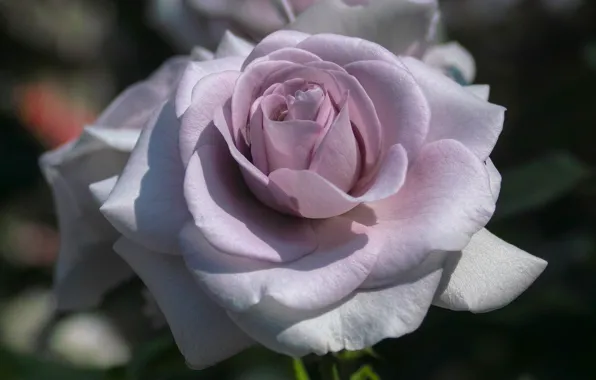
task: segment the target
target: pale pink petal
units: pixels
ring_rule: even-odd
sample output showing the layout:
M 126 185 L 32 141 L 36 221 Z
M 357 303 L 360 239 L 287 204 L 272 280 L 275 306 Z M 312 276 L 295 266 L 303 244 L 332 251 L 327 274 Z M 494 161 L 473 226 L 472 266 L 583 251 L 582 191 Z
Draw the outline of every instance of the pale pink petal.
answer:
M 544 260 L 531 255 L 491 234 L 488 230 L 483 229 L 472 237 L 471 241 L 463 250 L 461 254 L 451 253 L 445 267 L 443 282 L 433 304 L 454 310 L 468 310 L 474 312 L 487 312 L 506 306 L 526 290 L 543 271 L 547 264 Z
M 302 65 L 280 62 L 277 66 L 277 70 L 261 77 L 261 83 L 265 88 L 274 83 L 278 83 L 295 79 L 300 79 L 317 84 L 324 88 L 336 104 L 342 103 L 347 94 L 350 111 L 350 119 L 356 129 L 355 134 L 361 145 L 361 153 L 364 158 L 363 175 L 363 182 L 368 183 L 378 168 L 379 157 L 383 154 L 382 140 L 383 132 L 373 103 L 362 86 L 355 77 L 345 73 L 333 70 L 327 70 L 310 67 L 311 63 Z M 250 67 L 256 71 L 266 71 L 268 62 L 259 62 Z
M 304 50 L 290 47 L 277 50 L 267 55 L 267 59 L 272 60 L 281 60 L 297 63 L 322 62 L 321 58 L 311 53 Z
M 346 0 L 319 0 L 296 18 L 287 28 L 315 34 L 326 33 L 333 33 L 337 35 L 357 37 L 379 44 L 396 54 L 413 54 L 420 55 L 434 36 L 437 23 L 439 19 L 438 5 L 436 0 L 374 0 L 363 6 L 354 6 L 348 5 Z M 363 45 L 359 50 L 366 54 L 367 47 Z M 363 4 L 364 0 L 350 0 L 351 4 L 358 1 Z
M 503 127 L 505 108 L 487 102 L 474 95 L 458 84 L 444 75 L 436 71 L 413 58 L 406 57 L 402 59 L 420 86 L 429 104 L 431 111 L 431 118 L 429 131 L 426 139 L 427 143 L 444 139 L 454 139 L 460 141 L 482 160 L 486 159 L 492 150 Z
M 462 46 L 456 42 L 451 42 L 446 44 L 438 45 L 432 47 L 427 50 L 422 59 L 423 62 L 439 70 L 443 73 L 447 73 L 451 70 L 455 69 L 460 73 L 466 83 L 473 83 L 476 75 L 476 65 L 473 56 Z
M 264 119 L 263 112 L 260 106 L 257 106 L 255 111 L 253 112 L 250 120 L 249 131 L 250 146 L 252 162 L 256 168 L 264 174 L 269 173 L 268 153 L 267 152 L 266 143 L 264 133 Z
M 501 183 L 502 178 L 499 172 L 493 163 L 491 159 L 487 159 L 486 163 L 485 161 L 487 171 L 489 175 L 491 189 L 492 195 L 493 193 L 493 198 L 496 202 L 498 198 L 500 193 Z
M 191 105 L 193 98 L 193 92 L 195 87 L 200 80 L 209 75 L 219 73 L 225 71 L 239 71 L 244 57 L 234 56 L 225 58 L 198 62 L 192 62 L 187 66 L 185 71 L 181 78 L 176 94 L 176 116 L 181 117 Z
M 325 98 L 325 94 L 322 88 L 318 86 L 311 86 L 311 88 L 300 90 L 293 93 L 293 100 L 288 106 L 288 114 L 285 120 L 315 120 L 321 106 Z
M 357 180 L 360 173 L 361 158 L 358 144 L 354 136 L 349 118 L 349 107 L 346 103 L 314 151 L 311 163 L 308 169 L 318 174 L 332 183 L 340 189 L 346 192 L 349 192 Z
M 300 170 L 304 170 L 308 168 L 314 146 L 324 127 L 314 121 L 308 120 L 295 120 L 279 121 L 271 120 L 267 115 L 269 106 L 268 101 L 277 95 L 273 95 L 263 100 L 262 107 L 264 115 L 263 125 L 264 139 L 266 148 L 268 167 L 269 171 L 273 171 L 279 168 L 284 168 Z
M 159 254 L 148 250 L 122 237 L 113 248 L 123 257 L 139 276 L 148 288 L 166 319 L 178 346 L 189 365 L 197 369 L 208 367 L 232 356 L 251 346 L 255 343 L 241 331 L 234 324 L 227 316 L 224 310 L 217 306 L 196 284 L 186 268 L 182 259 L 177 256 Z
M 242 176 L 253 194 L 262 202 L 275 209 L 279 209 L 280 205 L 276 203 L 268 188 L 269 181 L 268 177 L 255 166 L 244 154 L 240 152 L 230 133 L 231 127 L 231 115 L 230 104 L 229 103 L 215 111 L 214 122 L 215 128 L 225 140 L 228 146 L 229 151 L 241 170 Z M 206 132 L 213 132 L 209 130 Z
M 236 56 L 243 57 L 243 58 L 248 56 L 254 48 L 253 44 L 237 36 L 230 31 L 226 31 L 219 44 L 215 53 L 214 58 L 216 59 Z
M 255 48 L 242 65 L 243 72 L 250 63 L 259 58 L 266 56 L 271 53 L 284 48 L 294 47 L 301 41 L 310 36 L 309 34 L 293 31 L 284 30 L 282 31 L 278 31 L 271 34 L 264 38 L 261 42 L 257 44 Z
M 260 343 L 272 350 L 296 357 L 312 353 L 319 355 L 346 350 L 352 351 L 365 349 L 387 338 L 398 338 L 415 330 L 419 327 L 427 313 L 440 280 L 442 255 L 437 255 L 408 276 L 400 279 L 392 287 L 367 291 L 357 291 L 352 295 L 327 308 L 310 311 L 304 311 L 265 301 L 244 313 L 228 312 L 229 316 L 248 334 Z
M 262 302 L 275 302 L 295 309 L 308 310 L 315 310 L 326 307 L 339 301 L 353 292 L 367 276 L 376 259 L 375 247 L 368 246 L 367 228 L 349 219 L 338 217 L 320 221 L 304 222 L 312 224 L 318 244 L 317 250 L 295 261 L 280 264 L 240 257 L 220 252 L 204 238 L 194 225 L 188 224 L 181 236 L 181 244 L 187 264 L 199 282 L 208 292 L 210 296 L 228 310 L 239 312 L 246 311 Z
M 200 138 L 206 128 L 213 123 L 214 114 L 216 109 L 221 107 L 231 96 L 239 73 L 231 71 L 224 72 L 208 75 L 201 79 L 196 85 L 192 93 L 192 100 L 187 111 L 180 120 L 181 124 L 180 127 L 179 146 L 182 162 L 186 166 L 196 148 Z
M 43 155 L 40 160 L 40 167 L 52 189 L 57 209 L 61 246 L 55 269 L 55 288 L 58 307 L 65 309 L 76 309 L 97 306 L 107 292 L 132 275 L 130 269 L 113 254 L 111 247 L 119 234 L 102 215 L 89 189 L 90 185 L 120 173 L 130 155 L 129 150 L 138 136 L 138 131 L 131 132 L 127 130 L 111 130 L 95 127 L 85 129 L 79 139 Z M 100 128 L 104 133 L 96 133 Z
M 469 86 L 463 87 L 468 91 L 480 98 L 486 101 L 490 100 L 489 99 L 490 93 L 490 86 L 488 85 L 471 85 Z
M 89 185 L 89 189 L 93 197 L 97 207 L 101 207 L 107 200 L 110 194 L 115 186 L 117 182 L 119 177 L 116 175 L 100 181 L 93 183 Z
M 101 305 L 105 295 L 134 276 L 133 270 L 113 251 L 113 241 L 106 241 L 93 244 L 87 244 L 83 247 L 85 255 L 79 255 L 78 260 L 67 263 L 59 257 L 55 271 L 53 288 L 57 309 L 64 311 L 68 311 L 95 308 Z M 68 243 L 62 243 L 61 255 L 68 255 L 64 252 L 71 248 Z
M 414 77 L 400 64 L 390 64 L 379 61 L 363 61 L 346 65 L 345 69 L 358 80 L 374 104 L 383 132 L 383 141 L 386 147 L 399 143 L 403 145 L 410 157 L 415 157 L 423 142 L 428 132 L 431 114 L 428 103 L 425 98 Z
M 220 141 L 200 146 L 191 159 L 187 169 L 184 190 L 188 207 L 200 232 L 213 248 L 227 254 L 274 262 L 286 262 L 295 260 L 317 249 L 317 239 L 308 221 L 284 215 L 264 205 L 253 198 L 243 181 L 237 165 L 231 156 L 224 141 L 220 137 Z
M 252 104 L 267 89 L 273 84 L 286 82 L 285 80 L 269 81 L 265 80 L 276 72 L 295 65 L 286 61 L 263 61 L 250 66 L 238 77 L 231 101 L 231 109 L 232 113 L 230 127 L 231 134 L 237 146 L 240 146 L 243 139 L 246 141 L 245 130 L 248 123 Z
M 284 205 L 294 214 L 307 218 L 319 219 L 328 218 L 342 214 L 365 202 L 372 202 L 389 197 L 397 193 L 404 182 L 408 165 L 407 155 L 403 147 L 396 145 L 389 150 L 374 183 L 365 194 L 359 197 L 354 197 L 346 193 L 315 172 L 307 170 L 300 171 L 287 169 L 278 169 L 269 175 L 270 182 L 268 187 L 279 204 Z
M 389 63 L 394 63 L 396 59 L 395 55 L 378 44 L 363 39 L 334 34 L 318 34 L 307 38 L 296 45 L 296 48 L 302 49 L 310 52 L 318 56 L 324 61 L 329 61 L 337 64 L 340 66 L 344 66 L 350 63 L 369 60 L 380 60 Z
M 384 200 L 366 205 L 375 215 L 373 230 L 378 234 L 375 238 L 385 240 L 385 248 L 380 255 L 374 270 L 366 283 L 367 287 L 390 285 L 396 277 L 410 270 L 438 251 L 458 251 L 464 248 L 474 234 L 484 227 L 494 212 L 495 204 L 491 190 L 487 171 L 484 164 L 465 147 L 455 140 L 443 140 L 428 145 L 422 149 L 418 158 L 413 163 L 407 175 L 405 183 L 397 195 Z
M 176 237 L 181 228 L 181 224 L 190 219 L 182 191 L 184 176 L 184 167 L 181 162 L 178 144 L 179 124 L 172 101 L 164 104 L 162 109 L 154 115 L 153 121 L 144 129 L 140 139 L 115 187 L 100 210 L 117 230 L 128 238 L 149 249 L 160 252 L 177 253 Z
M 130 87 L 115 99 L 100 116 L 94 124 L 98 126 L 110 128 L 118 128 L 141 129 L 149 119 L 157 107 L 170 96 L 172 92 L 176 90 L 177 84 L 185 69 L 189 63 L 189 59 L 185 57 L 175 57 L 167 61 L 153 74 L 149 78 Z

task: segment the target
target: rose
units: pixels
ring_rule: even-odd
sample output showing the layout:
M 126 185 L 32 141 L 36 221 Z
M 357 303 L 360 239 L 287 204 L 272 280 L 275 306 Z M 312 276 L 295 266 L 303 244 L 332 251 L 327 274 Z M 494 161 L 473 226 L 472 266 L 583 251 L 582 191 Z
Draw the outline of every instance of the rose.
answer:
M 493 213 L 501 179 L 488 157 L 502 128 L 504 109 L 489 102 L 414 58 L 397 56 L 369 41 L 335 35 L 308 35 L 296 32 L 276 32 L 260 42 L 239 69 L 219 68 L 220 61 L 191 63 L 182 77 L 175 101 L 166 101 L 150 120 L 114 188 L 112 179 L 93 185 L 99 199 L 110 193 L 100 209 L 122 236 L 113 247 L 140 276 L 154 296 L 188 362 L 198 367 L 215 363 L 243 349 L 255 341 L 277 351 L 294 356 L 364 348 L 388 337 L 398 337 L 417 329 L 431 304 L 458 310 L 487 311 L 504 306 L 525 290 L 542 271 L 547 263 L 508 244 L 483 229 Z
M 158 70 L 146 80 L 132 86 L 122 94 L 104 111 L 93 125 L 86 127 L 78 139 L 42 156 L 40 162 L 43 172 L 53 191 L 57 209 L 60 231 L 61 247 L 55 271 L 55 290 L 58 307 L 62 309 L 78 309 L 97 305 L 106 292 L 134 274 L 129 267 L 111 249 L 119 235 L 99 211 L 99 207 L 89 189 L 89 185 L 121 173 L 140 134 L 141 128 L 145 126 L 152 114 L 176 89 L 179 78 L 189 62 L 189 57 L 177 57 L 169 60 Z M 228 67 L 237 67 L 253 46 L 227 33 L 215 54 L 198 49 L 195 59 L 207 59 L 218 58 L 218 66 L 210 69 L 217 70 Z M 209 72 L 209 62 L 204 62 L 202 67 Z
M 43 156 L 41 160 L 43 171 L 53 189 L 58 209 L 62 246 L 56 267 L 55 290 L 59 309 L 79 309 L 97 305 L 105 292 L 134 274 L 117 255 L 113 254 L 111 247 L 118 238 L 118 234 L 97 210 L 98 206 L 89 190 L 89 185 L 121 173 L 142 128 L 151 114 L 172 92 L 189 58 L 174 58 L 165 63 L 162 68 L 147 80 L 133 86 L 115 100 L 93 125 L 86 127 L 78 140 Z M 193 54 L 195 61 L 246 55 L 253 49 L 251 45 L 227 32 L 215 53 L 197 47 Z M 442 71 L 446 66 L 442 63 L 449 62 L 449 68 L 455 66 L 461 71 L 466 72 L 467 59 L 461 65 L 458 59 L 462 54 L 453 54 L 453 49 L 429 49 L 430 62 Z M 230 60 L 234 68 L 240 67 L 240 58 Z M 479 85 L 470 88 L 483 89 Z
M 380 44 L 394 52 L 401 53 L 406 51 L 404 43 L 408 44 L 411 49 L 410 54 L 422 51 L 426 42 L 434 37 L 434 27 L 438 20 L 438 6 L 436 0 L 152 0 L 150 14 L 150 21 L 168 36 L 174 44 L 185 51 L 198 44 L 209 47 L 216 44 L 225 30 L 232 30 L 236 33 L 258 41 L 272 32 L 283 28 L 312 33 L 332 33 L 364 38 Z

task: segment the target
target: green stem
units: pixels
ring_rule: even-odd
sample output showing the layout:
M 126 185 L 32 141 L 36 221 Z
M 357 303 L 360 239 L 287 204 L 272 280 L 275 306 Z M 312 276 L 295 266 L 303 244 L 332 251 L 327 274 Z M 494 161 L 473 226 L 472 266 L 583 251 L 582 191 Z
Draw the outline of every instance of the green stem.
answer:
M 310 380 L 310 379 L 304 364 L 301 358 L 293 358 L 293 367 L 296 379 L 297 380 Z

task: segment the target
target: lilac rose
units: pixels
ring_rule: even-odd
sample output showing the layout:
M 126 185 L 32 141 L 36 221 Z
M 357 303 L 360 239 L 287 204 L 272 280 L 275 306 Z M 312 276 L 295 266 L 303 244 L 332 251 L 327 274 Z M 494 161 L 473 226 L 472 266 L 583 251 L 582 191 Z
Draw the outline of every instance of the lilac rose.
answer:
M 90 185 L 102 212 L 121 235 L 113 248 L 144 281 L 164 315 L 184 356 L 193 367 L 204 367 L 224 359 L 255 343 L 292 356 L 362 349 L 388 337 L 398 337 L 411 332 L 421 324 L 431 304 L 455 310 L 488 311 L 507 305 L 528 287 L 544 269 L 547 263 L 505 242 L 483 228 L 494 213 L 501 178 L 489 157 L 503 126 L 504 108 L 488 102 L 486 88 L 464 88 L 437 70 L 412 57 L 398 56 L 367 40 L 331 34 L 311 35 L 283 30 L 266 37 L 236 68 L 229 58 L 190 63 L 183 74 L 175 97 L 164 100 L 149 118 L 122 174 Z

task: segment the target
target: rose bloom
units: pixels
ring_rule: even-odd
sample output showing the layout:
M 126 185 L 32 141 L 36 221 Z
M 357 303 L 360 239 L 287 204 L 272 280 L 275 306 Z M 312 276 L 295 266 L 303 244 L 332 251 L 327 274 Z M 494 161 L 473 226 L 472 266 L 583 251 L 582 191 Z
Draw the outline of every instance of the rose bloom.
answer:
M 212 365 L 256 343 L 292 356 L 362 349 L 389 337 L 398 337 L 416 330 L 432 304 L 454 310 L 489 311 L 506 305 L 526 289 L 544 269 L 547 263 L 507 243 L 483 229 L 493 213 L 500 188 L 500 175 L 488 157 L 503 126 L 504 108 L 487 102 L 487 87 L 463 87 L 435 68 L 409 56 L 398 56 L 367 40 L 331 34 L 310 35 L 293 31 L 277 31 L 253 48 L 228 33 L 212 60 L 190 62 L 177 82 L 178 69 L 163 68 L 149 80 L 129 90 L 77 141 L 41 159 L 56 196 L 64 243 L 57 271 L 58 299 L 64 309 L 96 304 L 104 292 L 132 271 L 140 276 L 155 299 L 188 363 L 197 368 Z M 143 131 L 122 171 L 130 145 L 125 146 L 117 133 L 134 133 L 144 124 Z M 119 256 L 126 261 L 121 274 L 101 260 L 116 262 Z M 173 74 L 168 81 L 159 81 L 164 69 Z M 99 206 L 113 228 L 99 216 Z M 115 113 L 124 119 L 106 119 Z

